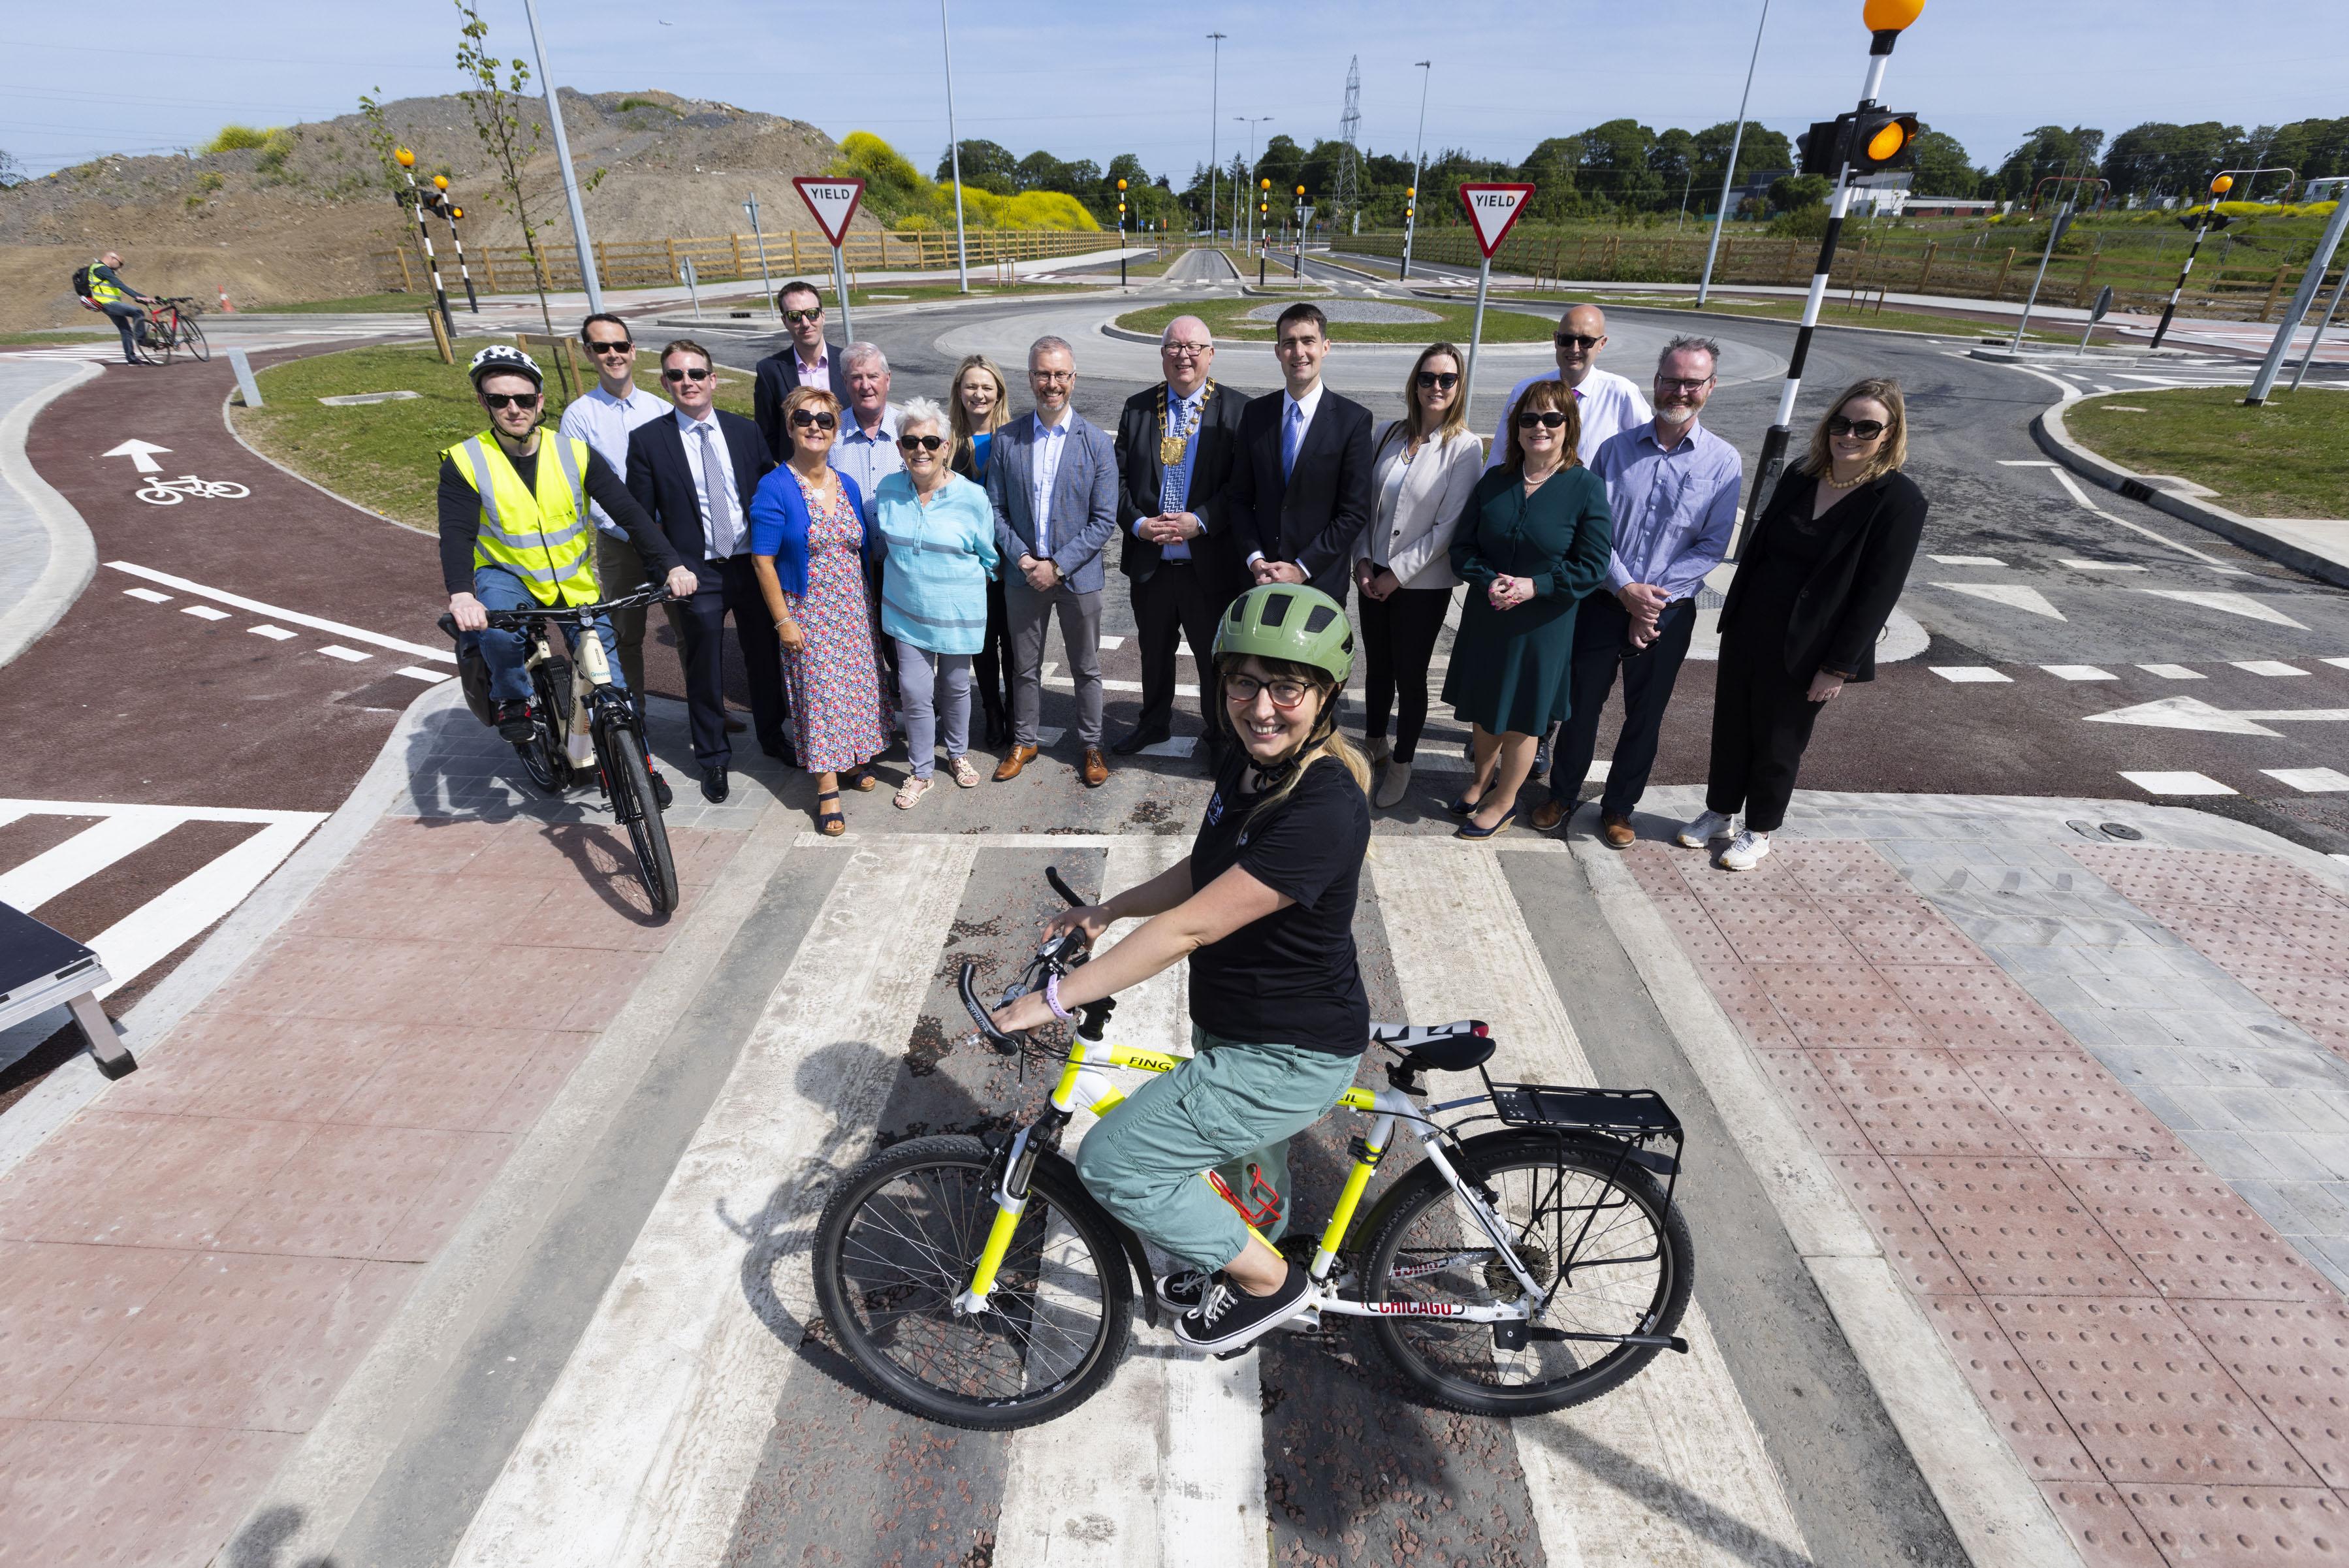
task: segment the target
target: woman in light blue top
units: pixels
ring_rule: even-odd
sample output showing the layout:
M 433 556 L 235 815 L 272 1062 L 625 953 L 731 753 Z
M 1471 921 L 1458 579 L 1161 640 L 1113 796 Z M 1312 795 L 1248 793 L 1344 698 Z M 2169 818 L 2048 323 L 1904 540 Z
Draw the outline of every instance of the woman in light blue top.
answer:
M 874 514 L 883 550 L 882 630 L 895 643 L 901 701 L 913 771 L 894 799 L 898 809 L 911 809 L 931 787 L 940 719 L 950 773 L 960 788 L 976 788 L 980 777 L 967 757 L 972 659 L 983 647 L 988 625 L 987 587 L 999 566 L 992 509 L 983 488 L 950 471 L 951 426 L 944 410 L 928 399 L 914 399 L 900 412 L 898 442 L 905 469 L 885 478 L 875 488 Z

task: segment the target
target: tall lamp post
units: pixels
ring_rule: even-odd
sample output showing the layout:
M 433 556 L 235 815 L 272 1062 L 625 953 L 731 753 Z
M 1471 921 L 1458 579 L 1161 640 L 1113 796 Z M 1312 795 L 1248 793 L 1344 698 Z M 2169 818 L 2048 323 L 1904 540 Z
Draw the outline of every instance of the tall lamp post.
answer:
M 947 107 L 949 129 L 950 168 L 955 188 L 959 291 L 966 294 L 969 291 L 963 197 L 959 172 L 958 140 L 957 137 L 953 89 L 950 37 L 948 29 L 947 0 L 940 0 L 942 46 L 945 59 Z
M 1219 44 L 1228 36 L 1217 30 L 1209 34 L 1213 52 L 1211 58 L 1211 148 L 1210 171 L 1210 206 L 1207 237 L 1211 248 L 1216 244 L 1216 202 L 1217 161 L 1219 157 Z
M 1827 151 L 1837 168 L 1828 219 L 1773 422 L 1765 435 L 1756 467 L 1753 493 L 1756 502 L 1740 533 L 1739 546 L 1781 472 L 1804 368 L 1818 318 L 1851 193 L 1853 161 L 1865 160 L 1871 168 L 1898 159 L 1914 136 L 1914 116 L 1893 116 L 1878 110 L 1878 99 L 1889 60 L 1899 36 L 1921 13 L 1927 0 L 1866 0 L 1862 18 L 1871 36 L 1868 70 L 1857 109 L 1844 120 L 1816 126 L 1806 155 L 1816 156 L 1817 136 L 1829 132 L 1835 145 Z
M 1696 303 L 1698 308 L 1702 308 L 1707 299 L 1711 276 L 1721 241 L 1731 196 L 1754 76 L 1768 13 L 1769 0 L 1764 0 L 1739 109 L 1724 175 L 1723 195 L 1709 244 Z
M 1432 60 L 1414 62 L 1414 68 L 1423 68 L 1423 97 L 1415 141 L 1413 177 L 1407 191 L 1406 223 L 1398 281 L 1409 278 L 1415 226 L 1416 187 L 1420 183 L 1423 171 L 1423 144 L 1424 119 L 1429 84 L 1432 80 Z
M 574 238 L 576 255 L 590 315 L 604 311 L 600 286 L 579 189 L 560 111 L 558 93 L 548 66 L 535 10 L 535 0 L 523 0 L 547 109 Z
M 1266 115 L 1255 117 L 1240 116 L 1235 118 L 1237 122 L 1247 123 L 1249 127 L 1248 169 L 1253 172 L 1255 169 L 1254 144 L 1256 126 L 1272 119 L 1275 116 Z M 1253 247 L 1255 237 L 1254 225 L 1251 221 L 1249 245 Z

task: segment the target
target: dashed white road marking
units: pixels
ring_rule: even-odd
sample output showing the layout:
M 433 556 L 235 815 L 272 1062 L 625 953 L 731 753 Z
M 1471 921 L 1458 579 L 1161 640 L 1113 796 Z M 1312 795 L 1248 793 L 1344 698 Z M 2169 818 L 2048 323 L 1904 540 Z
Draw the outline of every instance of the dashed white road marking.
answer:
M 198 605 L 181 607 L 180 613 L 210 621 L 218 621 L 229 618 L 227 613 L 209 606 Z
M 347 662 L 359 662 L 370 659 L 373 655 L 336 645 L 329 644 L 318 648 L 316 651 L 325 656 Z
M 2012 678 L 1992 668 L 1985 666 L 1959 666 L 1955 667 L 1929 667 L 1934 674 L 1954 683 L 2012 683 Z
M 2205 675 L 2188 667 L 2173 663 L 2141 663 L 2137 667 L 2160 678 L 2175 680 L 2197 680 L 2208 679 Z
M 2233 795 L 2239 792 L 2198 772 L 2130 771 L 2123 770 L 2119 775 L 2151 794 L 2158 796 L 2203 796 Z
M 2050 460 L 2000 460 L 2000 466 L 2053 468 L 2057 466 Z
M 2074 569 L 2094 572 L 2144 572 L 2149 568 L 2138 564 L 2072 558 L 2062 558 L 2059 564 Z
M 2119 679 L 2115 674 L 2099 667 L 2081 664 L 2049 664 L 2039 666 L 2043 670 L 2064 680 L 2075 682 L 2114 680 Z
M 284 628 L 264 623 L 247 628 L 248 633 L 276 641 L 290 640 L 296 635 Z
M 1952 555 L 1931 555 L 1929 558 L 1937 563 L 1949 566 L 2002 567 L 2006 565 L 2001 558 L 1983 556 Z
M 239 596 L 123 560 L 104 563 L 109 568 L 237 608 L 348 639 L 441 663 L 455 664 L 453 648 L 426 646 Z
M 2270 678 L 2286 678 L 2299 676 L 2306 676 L 2309 672 L 2283 661 L 2273 659 L 2230 660 L 2231 666 L 2251 674 Z
M 2302 793 L 2349 793 L 2349 774 L 2328 767 L 2263 769 L 2262 773 Z
M 124 590 L 125 595 L 154 604 L 162 604 L 170 602 L 172 596 L 146 588 L 135 587 Z
M 448 672 L 423 670 L 413 666 L 400 668 L 393 672 L 397 675 L 409 678 L 429 684 L 435 684 L 450 678 Z

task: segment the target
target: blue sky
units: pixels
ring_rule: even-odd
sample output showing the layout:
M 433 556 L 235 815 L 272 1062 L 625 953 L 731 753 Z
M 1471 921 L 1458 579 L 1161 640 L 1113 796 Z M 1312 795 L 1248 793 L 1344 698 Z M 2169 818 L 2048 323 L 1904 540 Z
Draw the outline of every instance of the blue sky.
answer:
M 1733 116 L 1760 0 L 1684 0 L 1676 6 L 1554 0 L 1543 5 L 1110 5 L 1040 0 L 984 6 L 951 0 L 960 134 L 1101 161 L 1125 151 L 1179 180 L 1208 154 L 1211 127 L 1226 161 L 1249 132 L 1234 116 L 1273 115 L 1258 135 L 1335 136 L 1349 57 L 1361 57 L 1364 142 L 1408 155 L 1421 94 L 1416 59 L 1433 58 L 1427 141 L 1516 160 L 1539 140 L 1619 116 L 1693 129 Z M 2349 2 L 2326 0 L 1931 0 L 1891 61 L 1887 98 L 1961 139 L 1979 163 L 1995 164 L 2030 127 L 2052 121 L 2118 130 L 2148 119 L 2244 123 L 2349 114 Z M 453 90 L 454 9 L 431 0 L 239 0 L 229 29 L 182 5 L 118 0 L 98 34 L 76 6 L 26 7 L 0 59 L 0 145 L 36 173 L 106 151 L 166 151 L 204 140 L 222 122 L 278 123 L 347 112 L 375 86 L 396 97 Z M 817 6 L 729 0 L 540 0 L 558 80 L 586 90 L 657 88 L 809 119 L 833 136 L 872 129 L 927 167 L 947 142 L 937 5 L 931 0 Z M 1773 0 L 1751 114 L 1790 134 L 1856 100 L 1866 61 L 1858 0 Z M 502 52 L 528 53 L 521 0 L 480 0 Z M 178 68 L 164 76 L 138 62 L 150 26 Z M 1208 31 L 1223 30 L 1218 110 L 1210 120 Z

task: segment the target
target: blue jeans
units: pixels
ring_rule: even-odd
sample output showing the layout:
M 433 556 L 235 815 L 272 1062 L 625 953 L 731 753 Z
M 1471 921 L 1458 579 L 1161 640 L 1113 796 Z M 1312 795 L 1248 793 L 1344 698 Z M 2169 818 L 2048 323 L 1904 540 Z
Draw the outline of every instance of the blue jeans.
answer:
M 529 701 L 533 692 L 525 666 L 527 641 L 522 632 L 493 628 L 466 635 L 479 646 L 490 672 L 491 696 L 499 702 Z M 519 576 L 504 568 L 492 566 L 476 566 L 472 587 L 474 597 L 490 611 L 542 608 Z M 613 685 L 626 691 L 625 678 L 618 661 L 616 636 L 607 616 L 590 621 L 603 646 Z M 576 628 L 564 625 L 561 628 L 567 646 L 576 649 Z
M 124 300 L 106 304 L 102 308 L 119 328 L 126 361 L 138 364 L 139 360 L 134 335 L 140 323 L 145 319 L 145 311 L 134 302 Z

